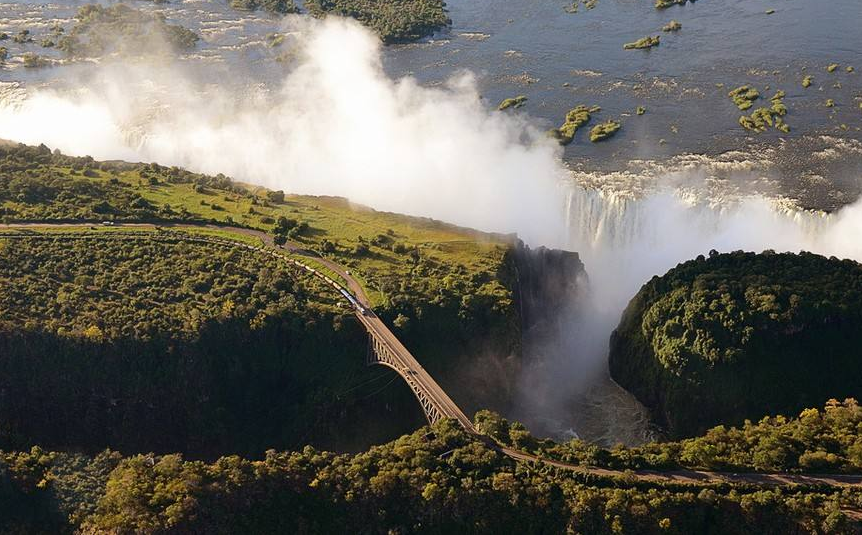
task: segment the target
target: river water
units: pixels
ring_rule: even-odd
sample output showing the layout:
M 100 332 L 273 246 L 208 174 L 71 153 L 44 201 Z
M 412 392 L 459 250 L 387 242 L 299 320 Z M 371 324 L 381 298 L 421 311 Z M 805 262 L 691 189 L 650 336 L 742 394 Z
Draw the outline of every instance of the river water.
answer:
M 602 106 L 595 120 L 619 119 L 624 127 L 612 140 L 590 144 L 583 132 L 560 154 L 570 171 L 565 245 L 582 252 L 607 321 L 594 329 L 604 338 L 627 300 L 642 282 L 712 243 L 763 248 L 776 241 L 789 248 L 808 243 L 803 238 L 781 239 L 789 233 L 782 223 L 750 239 L 715 231 L 725 207 L 750 194 L 779 201 L 791 211 L 775 211 L 809 229 L 821 216 L 798 215 L 797 207 L 832 211 L 854 202 L 862 191 L 862 6 L 858 0 L 704 0 L 659 11 L 647 0 L 598 0 L 596 7 L 571 13 L 567 0 L 450 0 L 452 27 L 420 42 L 384 48 L 384 70 L 393 78 L 412 76 L 425 87 L 442 86 L 459 73 L 470 72 L 489 111 L 505 98 L 522 94 L 529 97 L 525 108 L 513 111 L 541 130 L 559 125 L 567 110 L 579 104 Z M 272 49 L 264 37 L 290 26 L 263 13 L 237 13 L 223 0 L 173 0 L 169 3 L 131 2 L 137 8 L 158 12 L 202 35 L 197 48 L 178 61 L 204 85 L 213 84 L 241 96 L 265 88 L 276 90 L 293 66 L 289 44 Z M 0 33 L 30 29 L 36 42 L 23 45 L 4 40 L 11 59 L 0 70 L 0 91 L 8 97 L 48 86 L 76 92 L 82 80 L 98 84 L 99 61 L 68 62 L 55 50 L 38 46 L 56 22 L 68 28 L 81 1 L 0 0 Z M 653 435 L 641 407 L 603 375 L 599 364 L 591 371 L 597 378 L 566 402 L 573 419 L 540 420 L 536 414 L 547 414 L 540 402 L 520 415 L 553 436 L 577 435 L 604 443 L 636 443 Z M 791 132 L 746 133 L 737 123 L 740 112 L 727 96 L 728 90 L 743 84 L 755 85 L 765 97 L 783 89 Z M 662 248 L 668 229 L 692 222 L 685 216 L 651 225 L 657 214 L 674 214 L 691 205 L 700 205 L 695 222 L 703 228 L 672 249 Z M 662 45 L 647 51 L 623 51 L 623 43 L 660 33 Z M 55 60 L 53 67 L 26 69 L 19 58 L 27 50 Z M 760 204 L 742 212 L 747 219 L 772 217 Z M 662 33 L 659 29 L 673 18 L 683 24 L 680 32 Z M 638 266 L 623 272 L 589 269 L 598 265 Z M 586 359 L 600 363 L 604 357 L 600 343 Z M 669 191 L 667 198 L 641 202 L 656 191 Z M 801 79 L 810 74 L 815 82 L 803 89 Z M 647 109 L 642 117 L 633 113 L 639 105 Z M 825 68 L 834 62 L 840 66 L 830 74 Z
M 543 127 L 558 126 L 568 109 L 580 103 L 603 107 L 596 119 L 621 118 L 624 127 L 612 142 L 594 144 L 579 136 L 565 151 L 564 158 L 579 170 L 627 170 L 632 160 L 667 160 L 683 154 L 717 155 L 737 150 L 757 161 L 767 154 L 772 166 L 762 172 L 784 179 L 786 192 L 806 205 L 835 208 L 848 200 L 805 182 L 805 176 L 823 177 L 833 188 L 858 196 L 860 155 L 852 151 L 828 162 L 804 158 L 805 153 L 830 145 L 821 136 L 862 139 L 862 34 L 859 30 L 862 6 L 857 0 L 747 0 L 703 1 L 657 11 L 650 0 L 599 0 L 595 8 L 570 13 L 568 0 L 451 0 L 448 5 L 453 26 L 419 43 L 386 47 L 384 65 L 392 76 L 412 75 L 425 85 L 441 84 L 460 70 L 472 71 L 489 109 L 506 97 L 522 94 L 530 99 L 522 110 Z M 280 29 L 280 21 L 264 14 L 241 14 L 227 7 L 225 0 L 173 0 L 167 4 L 132 2 L 136 7 L 164 13 L 168 19 L 197 31 L 204 38 L 186 62 L 221 85 L 278 84 L 288 66 L 275 64 L 263 37 Z M 791 134 L 783 134 L 774 129 L 759 135 L 749 135 L 736 123 L 740 113 L 725 93 L 742 84 L 754 84 L 766 98 L 778 89 L 785 90 Z M 81 1 L 7 0 L 0 2 L 0 30 L 11 34 L 26 27 L 39 39 L 56 21 L 68 26 Z M 32 84 L 67 78 L 58 68 L 23 70 L 13 60 L 0 77 Z M 662 35 L 661 46 L 647 51 L 624 51 L 621 45 L 647 35 Z M 59 53 L 34 44 L 20 45 L 5 41 L 13 58 L 24 49 L 59 58 Z M 683 23 L 680 32 L 664 33 L 659 29 L 672 18 Z M 813 76 L 814 84 L 805 90 L 800 83 L 805 75 Z M 62 69 L 88 69 L 88 64 L 62 66 Z M 638 105 L 648 109 L 644 116 L 633 115 Z M 831 74 L 825 68 L 835 62 L 840 67 Z M 824 105 L 828 98 L 836 103 L 831 109 Z M 858 69 L 848 74 L 847 65 Z

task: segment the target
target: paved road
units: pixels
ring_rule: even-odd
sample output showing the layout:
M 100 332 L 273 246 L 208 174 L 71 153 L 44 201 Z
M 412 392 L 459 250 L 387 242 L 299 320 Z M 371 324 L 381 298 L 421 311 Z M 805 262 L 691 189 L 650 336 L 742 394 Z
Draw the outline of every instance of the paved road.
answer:
M 769 486 L 808 485 L 824 485 L 837 487 L 862 486 L 862 475 L 765 473 L 737 473 L 685 470 L 663 471 L 650 470 L 622 471 L 576 465 L 534 455 L 497 444 L 488 437 L 477 433 L 471 421 L 427 372 L 389 329 L 370 309 L 368 298 L 358 281 L 339 265 L 303 248 L 300 244 L 289 242 L 282 247 L 292 253 L 312 258 L 343 278 L 352 294 L 369 311 L 355 310 L 356 315 L 369 332 L 383 342 L 396 358 L 401 375 L 409 374 L 422 388 L 447 417 L 455 418 L 467 431 L 492 448 L 517 461 L 538 463 L 578 473 L 602 477 L 632 477 L 640 481 L 669 482 L 694 485 L 708 483 L 742 483 Z M 261 239 L 264 244 L 274 246 L 272 237 L 261 231 L 242 228 L 175 223 L 157 225 L 163 227 L 195 229 L 206 228 L 233 232 Z M 96 225 L 84 223 L 43 224 L 33 223 L 0 224 L 0 229 L 71 228 L 88 228 Z M 120 228 L 156 228 L 151 224 L 121 224 Z M 341 288 L 336 280 L 332 285 Z M 324 276 L 315 270 L 316 276 Z

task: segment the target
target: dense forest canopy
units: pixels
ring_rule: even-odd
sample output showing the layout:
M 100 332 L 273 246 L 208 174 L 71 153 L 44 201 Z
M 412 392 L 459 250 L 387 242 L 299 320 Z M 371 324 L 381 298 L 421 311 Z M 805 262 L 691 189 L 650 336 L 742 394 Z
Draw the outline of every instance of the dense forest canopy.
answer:
M 240 263 L 221 257 L 227 252 L 190 250 L 151 243 L 145 238 L 134 243 L 113 243 L 103 251 L 75 242 L 23 240 L 4 248 L 10 291 L 5 298 L 15 322 L 0 337 L 7 380 L 16 382 L 18 395 L 0 401 L 4 414 L 18 415 L 0 435 L 7 447 L 37 443 L 56 448 L 75 445 L 88 451 L 121 444 L 127 452 L 154 450 L 209 456 L 219 452 L 260 452 L 263 446 L 314 444 L 340 449 L 358 447 L 352 436 L 370 440 L 391 439 L 393 428 L 404 432 L 421 422 L 421 413 L 408 389 L 380 371 L 364 368 L 365 338 L 352 320 L 346 322 L 314 280 L 286 282 L 287 274 L 242 253 Z M 0 143 L 0 217 L 5 222 L 152 222 L 213 223 L 266 230 L 345 265 L 364 286 L 378 314 L 397 330 L 399 337 L 456 398 L 501 408 L 510 394 L 504 375 L 517 367 L 521 336 L 513 239 L 479 233 L 434 221 L 374 211 L 338 198 L 295 196 L 236 183 L 223 175 L 207 176 L 172 167 L 69 157 L 47 148 Z M 125 433 L 134 427 L 127 417 L 144 410 L 146 426 L 183 429 L 172 434 Z M 55 424 L 84 417 L 103 432 L 91 435 L 55 429 Z M 476 377 L 480 357 L 505 359 L 507 368 L 496 375 Z M 52 406 L 41 418 L 28 418 L 18 409 L 35 402 L 34 393 Z M 269 296 L 258 293 L 267 284 L 257 268 L 270 272 L 285 286 Z M 86 389 L 70 389 L 61 376 L 73 371 Z M 268 399 L 269 424 L 260 425 L 264 415 L 252 400 Z M 200 374 L 189 391 L 177 390 L 177 381 Z M 208 411 L 194 410 L 200 399 L 221 399 Z M 113 373 L 126 379 L 121 397 L 111 385 Z M 34 267 L 32 258 L 44 260 L 44 271 L 20 278 Z M 235 424 L 217 425 L 220 410 Z M 51 379 L 32 373 L 37 364 Z M 175 422 L 164 421 L 168 414 L 178 414 Z M 231 384 L 229 374 L 245 378 Z M 364 420 L 367 433 L 355 431 Z M 288 417 L 290 425 L 275 426 Z M 147 371 L 134 368 L 147 362 Z M 267 315 L 263 326 L 255 319 Z M 154 372 L 159 381 L 145 379 Z
M 340 295 L 317 278 L 280 260 L 245 248 L 192 241 L 193 235 L 173 231 L 127 234 L 105 231 L 86 234 L 62 232 L 0 240 L 0 403 L 0 449 L 38 444 L 54 448 L 94 452 L 111 446 L 128 452 L 160 451 L 210 457 L 229 452 L 260 454 L 267 447 L 314 443 L 353 449 L 373 437 L 388 439 L 396 429 L 405 431 L 415 406 L 410 396 L 396 389 L 391 396 L 360 401 L 381 387 L 379 373 L 364 367 L 365 338 L 345 307 L 339 307 Z M 357 432 L 350 421 L 366 421 L 367 438 L 354 442 L 349 435 Z M 407 410 L 380 410 L 387 399 L 402 402 Z
M 569 471 L 515 462 L 466 434 L 453 421 L 444 421 L 358 455 L 338 455 L 306 447 L 300 451 L 279 453 L 270 450 L 260 461 L 225 456 L 212 463 L 185 460 L 178 455 L 140 455 L 125 457 L 108 451 L 94 458 L 47 452 L 37 448 L 21 453 L 0 453 L 0 525 L 0 531 L 67 532 L 79 527 L 85 532 L 272 533 L 411 533 L 574 533 L 581 534 L 632 533 L 722 534 L 855 533 L 853 514 L 862 506 L 859 488 L 833 489 L 801 486 L 793 489 L 765 489 L 743 484 L 704 483 L 691 485 L 662 482 L 635 482 L 624 475 L 608 478 L 579 475 Z
M 493 412 L 481 411 L 475 416 L 478 428 L 502 444 L 568 463 L 617 469 L 653 469 L 662 470 L 686 468 L 733 472 L 813 472 L 862 473 L 862 408 L 854 398 L 841 402 L 831 399 L 823 409 L 807 408 L 796 417 L 766 416 L 757 422 L 746 421 L 740 428 L 721 425 L 708 430 L 702 435 L 679 441 L 658 441 L 631 448 L 621 447 L 605 449 L 578 439 L 565 443 L 535 438 L 519 422 L 510 422 Z
M 862 397 L 862 361 L 859 350 L 862 339 L 862 266 L 854 262 L 810 254 L 743 253 L 737 252 L 688 261 L 647 283 L 632 300 L 611 340 L 610 366 L 613 377 L 623 386 L 636 394 L 675 435 L 693 434 L 717 423 L 741 423 L 744 418 L 756 419 L 771 412 L 792 413 L 824 403 L 828 398 Z
M 171 232 L 150 238 L 93 234 L 92 239 L 34 238 L 0 239 L 0 331 L 43 330 L 63 336 L 83 337 L 98 341 L 135 338 L 145 340 L 157 337 L 170 337 L 177 340 L 197 337 L 203 325 L 214 320 L 243 320 L 253 329 L 264 325 L 269 319 L 289 314 L 303 315 L 308 307 L 334 307 L 336 302 L 333 290 L 321 281 L 272 257 L 241 248 L 194 241 L 193 236 Z
M 380 212 L 354 205 L 341 198 L 286 196 L 283 192 L 247 187 L 223 175 L 209 176 L 155 164 L 133 164 L 122 162 L 98 162 L 89 157 L 71 158 L 46 148 L 0 143 L 0 220 L 5 222 L 38 221 L 146 221 L 208 222 L 267 230 L 337 260 L 357 274 L 377 308 L 391 311 L 392 318 L 402 315 L 405 323 L 439 309 L 451 310 L 465 319 L 510 327 L 514 325 L 511 265 L 512 238 L 479 233 L 430 220 Z
M 385 43 L 401 42 L 417 40 L 451 24 L 443 0 L 308 0 L 304 5 L 313 16 L 338 15 L 354 18 L 378 34 Z

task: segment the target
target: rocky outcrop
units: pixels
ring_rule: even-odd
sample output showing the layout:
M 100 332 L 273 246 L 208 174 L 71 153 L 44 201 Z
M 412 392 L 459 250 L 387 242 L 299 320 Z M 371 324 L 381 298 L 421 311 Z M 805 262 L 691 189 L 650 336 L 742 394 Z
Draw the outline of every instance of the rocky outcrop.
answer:
M 532 249 L 519 241 L 514 250 L 517 283 L 515 289 L 523 332 L 545 333 L 551 330 L 562 328 L 570 314 L 577 305 L 580 293 L 584 290 L 587 279 L 585 268 L 577 252 L 540 247 Z

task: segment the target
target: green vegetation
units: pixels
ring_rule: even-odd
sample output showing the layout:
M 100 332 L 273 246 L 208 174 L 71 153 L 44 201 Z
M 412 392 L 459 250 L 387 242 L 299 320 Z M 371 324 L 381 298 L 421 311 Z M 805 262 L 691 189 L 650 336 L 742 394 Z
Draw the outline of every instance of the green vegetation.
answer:
M 74 339 L 90 339 L 98 342 L 125 339 L 148 341 L 169 333 L 172 339 L 185 340 L 197 337 L 202 326 L 217 320 L 247 322 L 253 328 L 297 306 L 297 297 L 307 301 L 312 294 L 316 303 L 335 304 L 322 282 L 306 277 L 299 284 L 276 259 L 258 254 L 245 253 L 240 249 L 190 241 L 182 233 L 162 232 L 159 239 L 169 243 L 134 237 L 124 239 L 105 236 L 97 242 L 86 239 L 75 240 L 35 238 L 0 239 L 0 284 L 6 289 L 0 296 L 0 332 L 13 333 L 23 326 Z M 176 279 L 177 273 L 186 273 L 179 285 Z
M 229 0 L 230 6 L 235 9 L 249 11 L 254 11 L 259 9 L 263 9 L 274 14 L 287 14 L 296 13 L 299 11 L 293 0 Z
M 843 402 L 830 399 L 822 410 L 812 408 L 803 410 L 797 417 L 767 416 L 755 423 L 748 421 L 741 427 L 718 426 L 708 430 L 702 435 L 678 441 L 652 442 L 633 448 L 618 447 L 604 449 L 578 439 L 561 444 L 547 439 L 537 439 L 528 434 L 520 423 L 510 422 L 489 411 L 480 411 L 476 416 L 478 428 L 501 444 L 526 450 L 540 456 L 576 465 L 621 470 L 680 470 L 685 469 L 734 472 L 841 473 L 862 473 L 862 436 L 859 429 L 862 424 L 862 408 L 855 399 L 848 399 Z
M 68 34 L 58 40 L 57 48 L 74 57 L 100 56 L 112 53 L 142 55 L 192 49 L 200 38 L 195 33 L 181 26 L 168 24 L 162 15 L 152 15 L 121 3 L 106 7 L 96 4 L 88 4 L 80 7 L 75 17 L 76 23 Z
M 836 490 L 813 487 L 767 490 L 753 486 L 706 483 L 690 485 L 582 475 L 562 470 L 514 462 L 467 435 L 451 421 L 444 421 L 358 455 L 337 455 L 307 447 L 295 453 L 268 451 L 263 459 L 252 461 L 230 455 L 210 463 L 183 460 L 179 455 L 137 455 L 126 457 L 108 451 L 93 458 L 39 450 L 0 454 L 0 490 L 7 513 L 0 516 L 0 530 L 16 532 L 73 532 L 284 533 L 304 532 L 323 533 L 363 532 L 382 533 L 430 532 L 435 533 L 679 533 L 852 533 L 858 526 L 850 515 L 859 508 L 859 489 Z
M 743 85 L 736 88 L 729 92 L 728 95 L 730 97 L 740 110 L 746 110 L 752 107 L 754 101 L 758 99 L 760 95 L 756 89 L 747 85 Z
M 0 240 L 0 352 L 5 396 L 0 402 L 0 448 L 21 448 L 36 443 L 56 448 L 95 452 L 110 446 L 125 451 L 181 451 L 189 455 L 211 457 L 230 452 L 258 455 L 268 447 L 311 441 L 353 447 L 364 443 L 344 438 L 359 432 L 355 419 L 369 426 L 365 440 L 389 436 L 400 427 L 373 417 L 383 400 L 360 401 L 381 384 L 368 381 L 380 374 L 365 368 L 361 356 L 366 336 L 355 322 L 344 317 L 348 309 L 336 306 L 338 294 L 318 279 L 273 258 L 242 248 L 195 242 L 176 232 L 160 232 L 155 241 L 151 237 L 119 236 L 106 229 L 98 241 L 35 237 Z M 400 422 L 409 421 L 409 411 L 397 411 Z
M 573 0 L 572 4 L 567 10 L 567 12 L 572 13 L 577 13 L 579 10 L 579 6 L 582 5 L 587 9 L 590 10 L 596 7 L 598 0 Z
M 27 68 L 38 68 L 47 66 L 51 63 L 49 60 L 37 54 L 30 52 L 25 52 L 22 56 L 23 65 Z
M 826 67 L 827 72 L 831 73 L 835 71 L 839 66 L 840 65 L 836 63 L 832 63 Z
M 696 0 L 659 0 L 655 0 L 655 7 L 658 9 L 665 9 L 675 5 L 685 5 L 689 1 L 693 3 Z
M 578 105 L 567 113 L 565 121 L 559 128 L 550 130 L 549 134 L 560 142 L 561 146 L 571 143 L 577 130 L 589 122 L 593 108 L 588 108 L 583 105 Z
M 827 99 L 825 103 L 825 106 L 831 108 L 835 106 L 835 101 L 832 99 Z
M 32 37 L 29 30 L 23 29 L 16 34 L 12 37 L 13 42 L 17 44 L 24 44 L 32 42 Z
M 286 37 L 285 34 L 279 33 L 271 33 L 266 36 L 266 42 L 269 47 L 273 48 L 281 46 L 283 44 Z
M 305 4 L 306 9 L 315 17 L 323 17 L 327 15 L 336 15 L 354 18 L 377 33 L 384 43 L 391 43 L 413 41 L 429 35 L 451 24 L 443 0 L 308 0 Z
M 803 78 L 802 83 L 803 88 L 807 88 L 811 86 L 813 81 L 813 77 L 809 75 Z
M 654 36 L 648 36 L 640 39 L 634 42 L 624 44 L 623 48 L 627 50 L 636 49 L 649 49 L 656 46 L 660 45 L 660 35 Z
M 646 112 L 646 108 L 642 106 L 638 106 L 636 109 L 636 114 L 640 116 L 640 115 L 644 115 Z
M 590 132 L 590 141 L 595 142 L 602 141 L 611 137 L 621 128 L 621 123 L 613 120 L 609 120 L 593 127 Z
M 516 300 L 518 248 L 511 237 L 480 233 L 431 220 L 375 211 L 338 198 L 297 196 L 239 184 L 222 175 L 208 176 L 154 164 L 134 164 L 68 157 L 44 147 L 32 147 L 0 144 L 0 221 L 85 221 L 211 223 L 260 229 L 288 239 L 314 254 L 323 255 L 346 267 L 364 287 L 378 315 L 391 325 L 397 317 L 406 318 L 398 334 L 426 368 L 456 396 L 462 387 L 467 399 L 496 399 L 507 394 L 498 381 L 509 382 L 499 375 L 485 378 L 488 385 L 479 389 L 475 377 L 468 381 L 460 375 L 462 367 L 454 365 L 484 355 L 518 355 L 520 350 L 520 309 Z M 343 338 L 325 339 L 321 356 L 346 375 L 328 376 L 310 365 L 320 359 L 305 358 L 298 379 L 330 389 L 329 394 L 316 397 L 317 401 L 337 399 L 336 391 L 380 374 L 365 369 L 356 351 L 367 343 L 357 331 L 347 329 Z M 281 443 L 288 444 L 305 428 L 329 445 L 350 436 L 343 418 L 363 421 L 340 409 L 350 398 L 341 398 L 329 405 L 337 417 L 319 421 L 316 416 L 326 411 L 313 405 L 289 428 L 284 428 Z M 384 409 L 379 417 L 405 424 L 419 410 L 406 387 L 395 398 L 379 396 L 373 400 L 400 399 L 397 419 Z M 314 320 L 307 337 L 296 333 L 298 341 L 327 336 L 334 320 Z M 262 340 L 262 353 L 285 365 Z M 37 325 L 45 319 L 35 312 L 28 321 Z M 183 285 L 187 275 L 177 274 L 177 284 Z M 262 428 L 272 430 L 278 417 Z M 289 373 L 281 369 L 272 380 Z M 355 432 L 357 436 L 370 437 L 374 434 Z M 224 352 L 235 345 L 228 340 Z M 243 358 L 244 350 L 231 358 Z M 313 256 L 303 261 L 314 264 Z M 311 353 L 312 346 L 300 345 Z
M 766 131 L 768 127 L 774 127 L 781 132 L 786 133 L 790 132 L 790 127 L 784 122 L 783 118 L 787 113 L 787 109 L 783 102 L 785 92 L 780 90 L 770 99 L 771 105 L 769 108 L 761 107 L 756 110 L 749 116 L 741 116 L 739 120 L 739 124 L 748 130 L 758 133 Z
M 174 167 L 116 162 L 97 162 L 88 157 L 75 158 L 52 152 L 46 147 L 0 146 L 0 217 L 8 221 L 59 221 L 76 220 L 214 222 L 271 231 L 281 227 L 284 235 L 351 268 L 363 283 L 376 306 L 393 306 L 408 296 L 411 303 L 420 297 L 427 305 L 460 302 L 462 293 L 472 293 L 493 309 L 505 309 L 510 298 L 494 277 L 511 243 L 510 239 L 480 233 L 431 220 L 377 212 L 334 197 L 302 197 L 241 185 L 222 175 L 206 176 Z
M 807 407 L 822 405 L 829 398 L 862 397 L 862 365 L 857 348 L 862 341 L 859 328 L 862 317 L 862 266 L 854 262 L 829 259 L 811 254 L 737 253 L 712 254 L 682 264 L 647 283 L 631 301 L 611 339 L 610 370 L 615 380 L 642 401 L 673 436 L 691 435 L 713 425 L 741 423 L 745 419 L 756 419 L 766 414 L 794 414 Z
M 672 20 L 661 28 L 663 32 L 674 32 L 678 31 L 682 28 L 682 24 L 676 20 Z
M 520 95 L 513 98 L 507 98 L 502 101 L 498 106 L 498 110 L 504 110 L 510 108 L 516 109 L 522 107 L 526 102 L 528 100 L 526 96 Z

